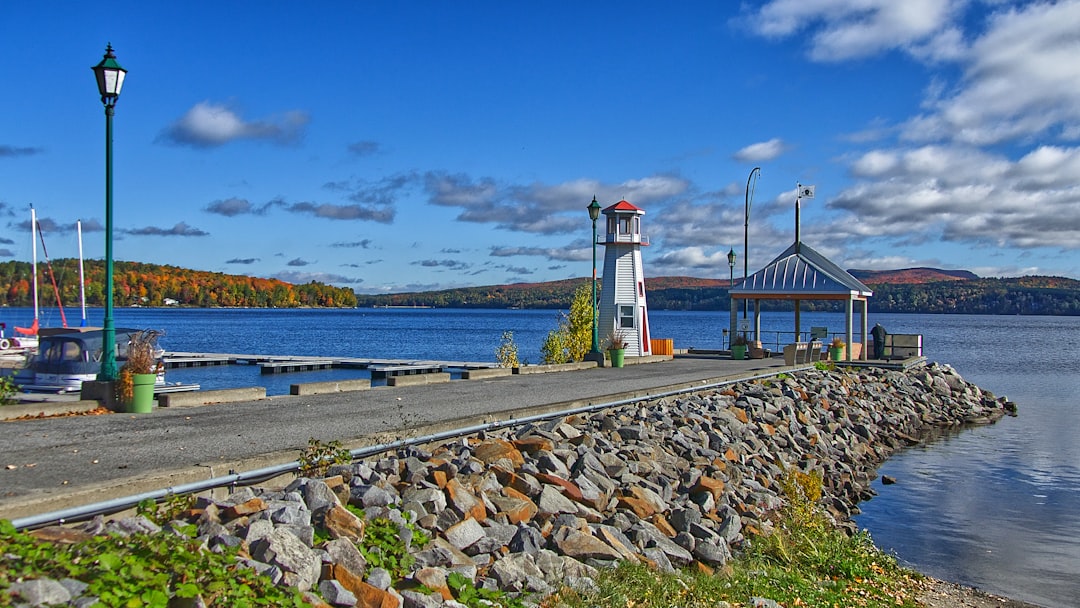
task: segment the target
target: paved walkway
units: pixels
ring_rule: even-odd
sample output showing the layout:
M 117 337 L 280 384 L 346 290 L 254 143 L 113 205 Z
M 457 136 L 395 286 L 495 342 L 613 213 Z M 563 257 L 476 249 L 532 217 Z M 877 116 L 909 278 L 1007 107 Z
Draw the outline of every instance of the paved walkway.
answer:
M 781 358 L 736 361 L 714 356 L 679 356 L 672 360 L 613 368 L 512 376 L 314 396 L 277 396 L 258 401 L 187 408 L 163 408 L 144 415 L 121 414 L 0 422 L 0 518 L 10 519 L 46 512 L 295 460 L 312 437 L 324 442 L 338 439 L 349 449 L 478 423 L 658 393 L 786 369 Z

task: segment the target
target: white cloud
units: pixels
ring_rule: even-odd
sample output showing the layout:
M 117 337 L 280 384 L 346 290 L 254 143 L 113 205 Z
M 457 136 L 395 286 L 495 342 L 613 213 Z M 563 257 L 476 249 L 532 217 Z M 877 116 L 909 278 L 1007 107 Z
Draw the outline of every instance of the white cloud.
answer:
M 691 246 L 680 249 L 670 250 L 658 257 L 650 258 L 648 265 L 668 269 L 664 272 L 669 272 L 673 269 L 681 269 L 685 270 L 694 269 L 701 269 L 716 270 L 722 267 L 728 269 L 727 251 L 717 251 L 710 254 L 705 253 L 704 248 L 697 246 Z
M 623 198 L 639 206 L 668 200 L 685 192 L 689 186 L 689 181 L 676 176 L 656 175 L 627 180 L 617 184 L 605 184 L 597 180 L 578 179 L 556 184 L 533 183 L 524 185 L 502 184 L 491 178 L 474 178 L 461 174 L 450 175 L 432 171 L 425 176 L 424 187 L 432 204 L 463 208 L 456 220 L 478 223 L 489 223 L 510 231 L 546 234 L 568 233 L 580 230 L 587 218 L 585 210 L 593 196 L 605 207 Z
M 742 162 L 759 162 L 772 160 L 778 157 L 787 150 L 787 146 L 780 138 L 774 138 L 767 141 L 752 144 L 741 149 L 734 154 L 735 160 Z
M 973 42 L 967 56 L 963 81 L 951 94 L 927 101 L 929 112 L 912 119 L 906 126 L 905 137 L 915 141 L 953 140 L 976 145 L 985 145 L 1046 135 L 1067 140 L 1080 139 L 1080 63 L 1074 59 L 1080 55 L 1080 2 L 1064 1 L 1051 4 L 1039 3 L 1009 9 L 990 18 L 986 32 Z
M 291 111 L 267 120 L 257 121 L 246 121 L 231 108 L 225 105 L 204 101 L 195 105 L 161 134 L 158 140 L 178 145 L 185 145 L 202 148 L 219 146 L 232 141 L 246 139 L 262 139 L 284 144 L 293 143 L 301 137 L 309 119 L 308 115 L 301 111 Z
M 923 56 L 955 56 L 957 35 L 951 26 L 951 21 L 968 0 L 804 0 L 774 0 L 764 5 L 748 19 L 748 23 L 761 35 L 769 37 L 788 37 L 820 25 L 820 29 L 809 36 L 811 58 L 820 61 L 837 61 L 868 56 L 898 47 Z
M 828 206 L 850 212 L 859 221 L 842 220 L 826 227 L 828 233 L 849 235 L 855 238 L 872 238 L 882 236 L 909 244 L 936 238 L 980 246 L 1055 247 L 1070 251 L 1080 248 L 1080 163 L 1080 148 L 1042 146 L 1015 161 L 967 146 L 924 146 L 908 150 L 878 150 L 869 152 L 852 163 L 852 174 L 872 180 L 857 183 L 841 192 Z

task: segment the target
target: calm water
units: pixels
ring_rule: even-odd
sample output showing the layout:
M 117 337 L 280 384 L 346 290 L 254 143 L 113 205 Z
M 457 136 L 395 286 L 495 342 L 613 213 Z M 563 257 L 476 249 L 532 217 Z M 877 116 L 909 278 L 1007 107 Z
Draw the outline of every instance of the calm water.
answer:
M 961 315 L 872 315 L 870 323 L 881 322 L 891 333 L 922 333 L 928 358 L 952 365 L 968 380 L 1018 403 L 1021 414 L 992 426 L 966 431 L 893 457 L 880 471 L 899 480 L 896 486 L 876 486 L 879 496 L 863 505 L 859 525 L 870 530 L 879 546 L 896 552 L 903 561 L 928 574 L 1046 606 L 1080 606 L 1080 447 L 1075 440 L 1080 424 L 1080 317 L 965 316 Z M 479 361 L 492 361 L 503 331 L 512 330 L 523 361 L 538 362 L 542 340 L 558 319 L 555 311 L 448 310 L 434 309 L 277 310 L 123 309 L 115 310 L 116 326 L 164 329 L 163 347 L 177 351 Z M 269 394 L 286 394 L 290 383 L 354 377 L 365 373 L 343 369 L 261 377 L 255 367 L 234 366 L 169 371 L 169 381 L 198 382 L 206 388 L 265 385 Z M 727 313 L 651 311 L 652 337 L 674 338 L 676 348 L 723 348 Z M 843 316 L 835 313 L 803 313 L 803 330 L 822 324 L 834 332 L 843 331 Z M 792 332 L 793 317 L 790 313 L 764 313 L 762 330 Z M 12 325 L 29 323 L 33 313 L 24 309 L 0 309 L 0 320 Z M 100 324 L 102 311 L 90 310 L 90 324 Z M 60 323 L 44 315 L 43 326 Z

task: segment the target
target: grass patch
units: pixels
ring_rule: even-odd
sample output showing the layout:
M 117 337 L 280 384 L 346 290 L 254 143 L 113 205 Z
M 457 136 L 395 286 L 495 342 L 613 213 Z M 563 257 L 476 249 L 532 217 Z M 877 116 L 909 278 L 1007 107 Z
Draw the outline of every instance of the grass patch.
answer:
M 783 482 L 787 505 L 774 516 L 772 532 L 749 538 L 748 548 L 716 574 L 689 570 L 673 574 L 660 573 L 644 565 L 625 562 L 615 569 L 600 571 L 595 590 L 586 592 L 564 589 L 542 602 L 543 608 L 598 608 L 602 607 L 667 608 L 673 606 L 687 608 L 724 606 L 723 601 L 735 606 L 744 606 L 753 598 L 768 598 L 786 607 L 918 607 L 915 598 L 921 576 L 916 573 L 900 567 L 894 557 L 879 550 L 866 532 L 850 536 L 835 527 L 817 504 L 821 490 L 821 476 L 791 471 Z

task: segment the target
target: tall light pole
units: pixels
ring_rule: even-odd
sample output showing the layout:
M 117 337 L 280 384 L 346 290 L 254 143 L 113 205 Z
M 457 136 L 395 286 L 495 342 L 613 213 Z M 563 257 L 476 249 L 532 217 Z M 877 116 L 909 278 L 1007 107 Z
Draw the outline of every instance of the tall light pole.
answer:
M 597 280 L 596 250 L 597 232 L 596 223 L 600 213 L 601 208 L 595 196 L 587 207 L 590 218 L 592 222 L 592 325 L 592 336 L 591 353 L 599 353 L 599 333 L 597 314 L 598 314 L 597 305 L 596 280 Z
M 748 227 L 753 195 L 751 188 L 751 180 L 753 180 L 754 188 L 756 190 L 756 183 L 755 174 L 760 178 L 760 167 L 755 167 L 751 171 L 747 181 L 744 212 L 744 272 L 743 281 L 744 287 L 748 276 Z M 747 319 L 748 300 L 744 299 L 743 306 L 743 318 Z
M 114 381 L 117 377 L 115 333 L 113 317 L 113 264 L 112 241 L 113 232 L 112 219 L 112 118 L 114 114 L 114 107 L 118 99 L 127 71 L 118 64 L 110 43 L 107 48 L 103 58 L 93 69 L 106 116 L 106 159 L 105 239 L 105 302 L 103 328 L 103 352 L 101 366 L 97 377 L 99 381 Z
M 733 286 L 733 270 L 735 265 L 736 259 L 736 255 L 732 247 L 727 254 L 727 258 L 729 265 L 729 278 L 730 284 L 729 291 Z

